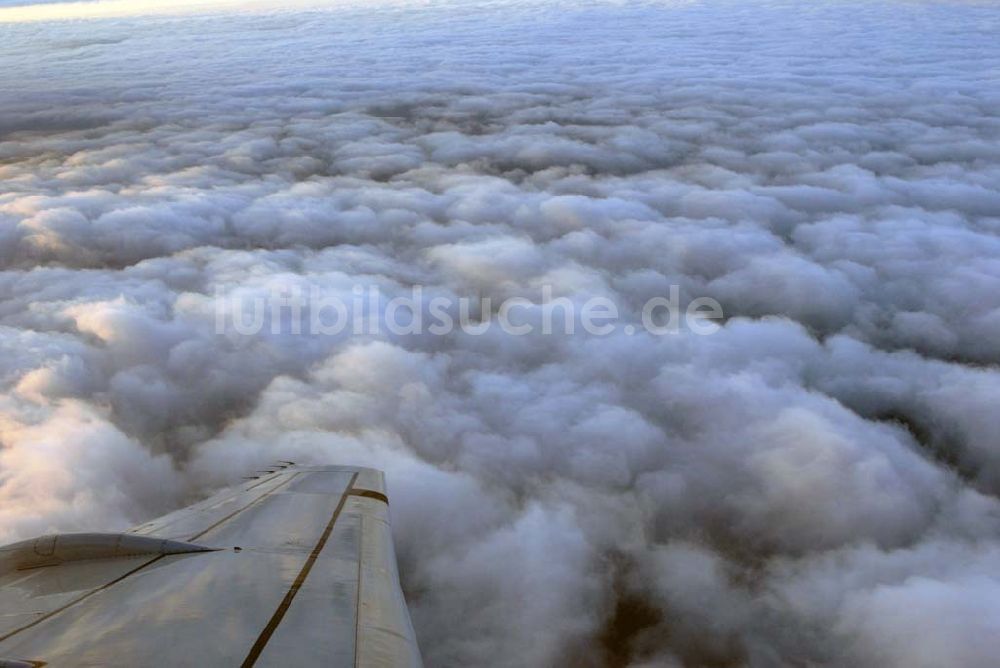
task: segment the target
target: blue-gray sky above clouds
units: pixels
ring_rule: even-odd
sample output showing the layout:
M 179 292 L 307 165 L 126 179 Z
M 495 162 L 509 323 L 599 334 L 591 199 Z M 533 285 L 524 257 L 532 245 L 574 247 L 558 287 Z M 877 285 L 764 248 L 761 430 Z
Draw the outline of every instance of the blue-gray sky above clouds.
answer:
M 275 459 L 375 465 L 388 472 L 402 573 L 426 661 L 430 666 L 994 666 L 1000 649 L 1000 412 L 1000 81 L 1000 6 L 957 2 L 494 2 L 340 4 L 292 11 L 255 3 L 249 10 L 5 24 L 0 58 L 0 540 L 50 530 L 125 527 L 184 503 Z M 538 299 L 542 285 L 575 302 L 605 295 L 633 322 L 646 301 L 679 286 L 683 298 L 713 297 L 728 317 L 714 335 L 506 336 L 289 335 L 219 336 L 214 311 L 218 298 L 266 296 L 289 286 L 348 296 L 354 284 L 375 285 L 388 297 L 425 285 L 427 296 Z

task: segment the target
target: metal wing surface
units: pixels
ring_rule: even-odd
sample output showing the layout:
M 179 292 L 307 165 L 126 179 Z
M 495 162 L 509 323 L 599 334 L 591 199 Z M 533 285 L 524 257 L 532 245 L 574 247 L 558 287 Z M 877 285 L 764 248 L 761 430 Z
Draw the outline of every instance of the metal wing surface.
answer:
M 382 472 L 363 468 L 290 466 L 219 493 L 202 502 L 118 534 L 65 534 L 43 537 L 0 548 L 0 668 L 28 666 L 318 666 L 366 668 L 418 667 L 422 664 L 399 581 L 388 516 L 388 504 Z

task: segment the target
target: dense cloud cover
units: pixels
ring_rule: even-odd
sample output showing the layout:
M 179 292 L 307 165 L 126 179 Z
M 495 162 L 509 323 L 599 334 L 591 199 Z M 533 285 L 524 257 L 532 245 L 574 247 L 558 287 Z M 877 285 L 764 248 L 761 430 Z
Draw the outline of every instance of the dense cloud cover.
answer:
M 276 459 L 373 465 L 387 470 L 404 585 L 428 666 L 994 666 L 1000 650 L 1000 102 L 1000 7 L 986 3 L 850 2 L 751 2 L 491 2 L 5 25 L 0 59 L 0 541 L 47 531 L 124 528 L 181 505 Z M 714 297 L 727 315 L 718 333 L 574 335 L 311 335 L 267 328 L 255 337 L 216 333 L 217 301 L 291 288 L 348 296 L 358 283 L 395 295 L 418 283 L 432 296 L 538 299 L 542 285 L 574 302 L 605 295 L 634 323 L 645 301 L 679 285 L 683 298 Z

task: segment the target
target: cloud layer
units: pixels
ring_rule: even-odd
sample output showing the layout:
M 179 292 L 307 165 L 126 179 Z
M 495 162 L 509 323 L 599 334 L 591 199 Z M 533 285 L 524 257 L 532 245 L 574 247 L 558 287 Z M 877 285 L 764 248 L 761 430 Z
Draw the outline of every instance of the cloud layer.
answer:
M 0 51 L 0 539 L 14 541 L 49 529 L 121 528 L 172 509 L 275 459 L 374 465 L 388 473 L 402 574 L 428 666 L 993 666 L 1000 647 L 1000 452 L 1000 190 L 999 10 L 987 4 L 874 2 L 797 4 L 756 1 L 634 4 L 494 2 L 10 25 Z M 542 285 L 574 301 L 605 295 L 634 323 L 644 303 L 678 285 L 685 298 L 717 298 L 728 319 L 714 335 L 509 336 L 502 334 L 311 336 L 267 329 L 257 336 L 216 334 L 216 299 L 263 297 L 288 287 L 346 296 L 360 283 L 394 296 L 419 283 L 430 296 L 538 299 Z

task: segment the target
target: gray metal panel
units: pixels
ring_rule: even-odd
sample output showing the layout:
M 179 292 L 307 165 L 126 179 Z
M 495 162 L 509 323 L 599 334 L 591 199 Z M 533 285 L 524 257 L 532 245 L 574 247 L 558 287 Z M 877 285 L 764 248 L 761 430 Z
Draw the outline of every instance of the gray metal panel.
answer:
M 360 516 L 353 515 L 340 517 L 326 546 L 288 611 L 256 662 L 256 666 L 282 668 L 289 665 L 287 657 L 294 657 L 298 666 L 355 666 L 357 621 L 358 569 L 357 557 L 360 538 Z
M 228 521 L 231 515 L 239 513 L 245 508 L 290 483 L 298 473 L 295 471 L 282 471 L 244 484 L 238 487 L 224 490 L 203 501 L 134 528 L 129 532 L 181 540 L 194 540 L 200 537 L 203 532 L 214 525 Z
M 306 471 L 300 473 L 289 483 L 285 489 L 290 492 L 301 494 L 340 494 L 346 487 L 351 478 L 356 475 L 352 472 L 338 471 Z
M 121 576 L 148 561 L 144 557 L 75 563 L 53 568 L 38 569 L 10 572 L 0 576 L 0 638 L 17 629 L 24 626 Z M 4 657 L 4 643 L 0 640 L 0 657 Z
M 242 511 L 239 517 L 203 532 L 198 539 L 199 544 L 230 547 L 311 550 L 317 543 L 326 525 L 351 481 L 351 475 L 339 474 L 326 483 L 330 492 L 326 494 L 292 492 L 287 485 L 260 499 Z
M 419 658 L 396 573 L 381 473 L 344 467 L 295 467 L 220 493 L 194 506 L 136 528 L 135 533 L 180 538 L 223 549 L 216 552 L 134 558 L 107 558 L 76 561 L 25 571 L 0 572 L 0 659 L 43 661 L 55 668 L 74 666 L 240 666 L 250 656 L 255 666 L 340 666 L 345 667 L 419 666 Z
M 60 614 L 0 644 L 0 657 L 44 661 L 51 666 L 84 666 L 203 665 L 220 666 L 239 665 L 252 642 L 295 577 L 301 560 L 296 554 L 239 553 L 227 552 L 164 558 Z
M 386 491 L 385 481 L 383 472 L 372 469 L 360 469 L 355 485 L 358 489 L 375 491 L 385 495 Z
M 419 653 L 416 646 L 415 636 L 401 590 L 386 505 L 369 498 L 357 497 L 350 502 L 359 509 L 362 522 L 361 543 L 358 560 L 359 568 L 358 651 L 356 665 L 368 668 L 397 668 L 402 666 L 415 667 L 420 666 Z

